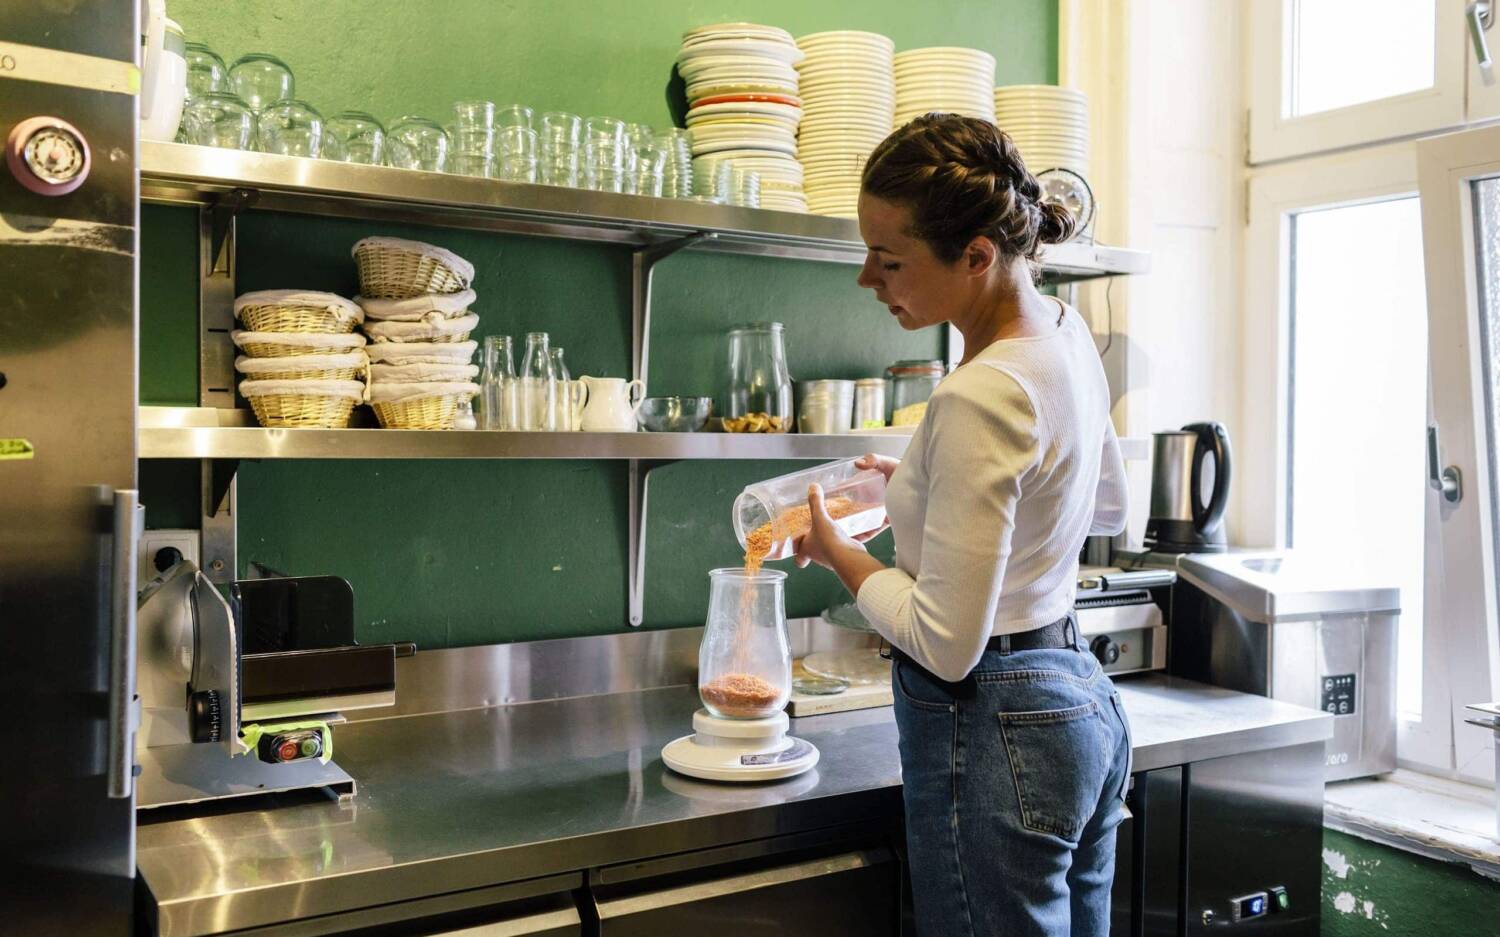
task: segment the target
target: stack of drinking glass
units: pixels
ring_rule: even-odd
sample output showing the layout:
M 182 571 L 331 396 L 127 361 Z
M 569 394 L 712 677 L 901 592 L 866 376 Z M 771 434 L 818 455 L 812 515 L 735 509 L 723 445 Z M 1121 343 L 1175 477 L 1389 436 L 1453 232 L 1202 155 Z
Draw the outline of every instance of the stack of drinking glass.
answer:
M 456 254 L 431 244 L 387 237 L 370 237 L 356 243 L 352 251 L 359 270 L 361 293 L 356 299 L 366 318 L 364 329 L 370 339 L 370 403 L 382 427 L 409 429 L 449 429 L 481 387 L 473 382 L 479 371 L 471 362 L 477 343 L 468 340 L 480 317 L 468 310 L 477 296 L 471 288 L 474 266 Z
M 516 370 L 513 355 L 514 344 L 510 335 L 494 335 L 484 338 L 481 426 L 487 430 L 516 431 L 575 431 L 580 429 L 580 412 L 582 401 L 582 384 L 571 380 L 561 347 L 551 347 L 549 335 L 544 332 L 526 333 L 526 343 L 519 375 Z
M 447 129 L 454 148 L 454 159 L 449 171 L 458 174 L 501 179 L 514 182 L 536 183 L 538 174 L 538 135 L 532 126 L 532 109 L 518 104 L 497 107 L 492 101 L 461 101 L 454 106 L 454 123 Z

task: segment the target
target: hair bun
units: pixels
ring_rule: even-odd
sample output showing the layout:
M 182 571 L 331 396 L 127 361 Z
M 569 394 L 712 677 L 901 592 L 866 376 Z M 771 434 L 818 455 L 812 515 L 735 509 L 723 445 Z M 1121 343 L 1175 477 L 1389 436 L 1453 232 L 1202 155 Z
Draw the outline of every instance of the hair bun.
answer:
M 1053 244 L 1066 242 L 1074 235 L 1077 225 L 1075 217 L 1060 203 L 1043 201 L 1038 204 L 1041 214 L 1041 219 L 1038 231 L 1038 240 L 1043 243 Z

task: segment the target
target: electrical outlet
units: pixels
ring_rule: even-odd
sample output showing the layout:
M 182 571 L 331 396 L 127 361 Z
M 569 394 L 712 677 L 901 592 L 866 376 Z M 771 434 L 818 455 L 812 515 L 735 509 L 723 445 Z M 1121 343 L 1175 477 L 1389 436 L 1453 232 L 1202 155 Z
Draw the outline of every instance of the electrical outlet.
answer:
M 139 542 L 138 565 L 138 584 L 142 587 L 159 574 L 154 561 L 159 551 L 168 548 L 174 548 L 180 552 L 183 558 L 198 564 L 200 556 L 200 534 L 198 530 L 180 529 L 156 529 L 144 531 Z

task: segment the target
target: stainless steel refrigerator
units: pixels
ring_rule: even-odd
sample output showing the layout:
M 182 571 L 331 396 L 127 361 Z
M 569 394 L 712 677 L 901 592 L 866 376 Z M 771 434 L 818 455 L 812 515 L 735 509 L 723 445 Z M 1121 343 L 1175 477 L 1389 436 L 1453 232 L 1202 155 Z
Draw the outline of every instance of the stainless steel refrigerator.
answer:
M 135 870 L 132 780 L 133 658 L 137 362 L 137 115 L 135 58 L 140 43 L 136 0 L 70 0 L 64 3 L 0 2 L 0 138 L 6 142 L 0 176 L 0 712 L 0 931 L 8 935 L 101 936 L 131 933 Z

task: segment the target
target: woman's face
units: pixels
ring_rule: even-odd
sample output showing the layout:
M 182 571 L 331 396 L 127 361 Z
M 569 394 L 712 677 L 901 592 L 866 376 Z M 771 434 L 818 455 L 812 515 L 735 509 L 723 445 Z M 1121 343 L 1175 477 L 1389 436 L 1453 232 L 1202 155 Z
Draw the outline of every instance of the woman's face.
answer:
M 857 279 L 858 285 L 873 290 L 878 301 L 884 304 L 905 330 L 916 330 L 951 320 L 962 314 L 972 302 L 978 281 L 975 275 L 973 249 L 949 265 L 937 257 L 926 242 L 911 235 L 912 219 L 908 207 L 861 192 L 858 202 L 858 216 L 861 235 L 867 246 L 867 256 Z

